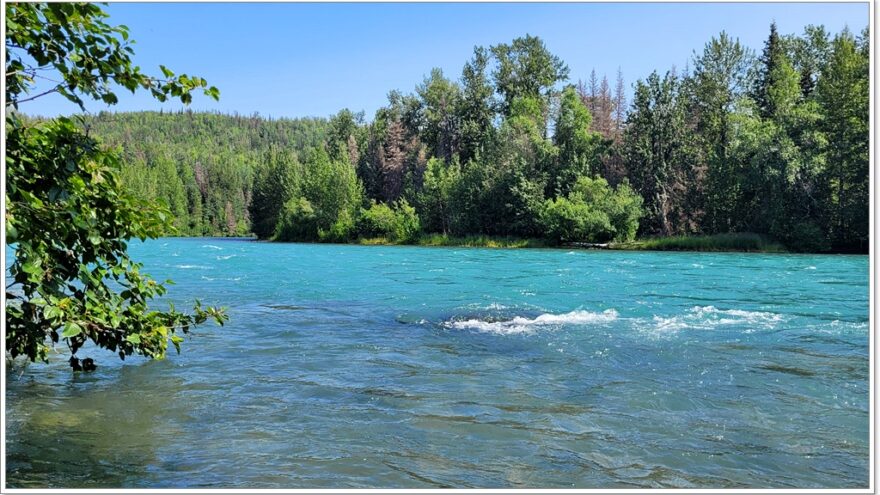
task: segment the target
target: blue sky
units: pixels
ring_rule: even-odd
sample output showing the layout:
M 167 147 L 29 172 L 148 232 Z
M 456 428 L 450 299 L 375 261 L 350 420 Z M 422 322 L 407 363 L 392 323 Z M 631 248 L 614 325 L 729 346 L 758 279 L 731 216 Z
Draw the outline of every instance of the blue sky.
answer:
M 618 66 L 623 72 L 627 87 L 653 70 L 666 71 L 674 64 L 680 67 L 713 36 L 724 30 L 759 51 L 773 19 L 782 33 L 800 33 L 807 24 L 823 24 L 833 34 L 847 25 L 856 33 L 868 24 L 868 3 L 789 3 L 641 4 L 631 3 L 477 4 L 445 3 L 400 4 L 112 3 L 106 7 L 112 24 L 126 24 L 137 43 L 135 60 L 146 72 L 158 74 L 160 62 L 178 73 L 199 74 L 222 91 L 219 103 L 197 96 L 191 106 L 195 110 L 213 110 L 278 117 L 328 116 L 345 107 L 366 111 L 368 119 L 385 102 L 389 89 L 410 92 L 434 66 L 442 68 L 447 76 L 457 79 L 474 46 L 507 42 L 526 33 L 542 37 L 550 50 L 569 65 L 572 80 L 587 79 L 593 67 L 613 84 Z M 50 116 L 75 112 L 77 108 L 54 94 L 22 105 L 25 113 Z M 177 110 L 180 103 L 159 104 L 144 94 L 132 95 L 122 90 L 119 103 L 111 110 Z M 86 107 L 93 112 L 108 109 L 106 104 L 94 101 Z

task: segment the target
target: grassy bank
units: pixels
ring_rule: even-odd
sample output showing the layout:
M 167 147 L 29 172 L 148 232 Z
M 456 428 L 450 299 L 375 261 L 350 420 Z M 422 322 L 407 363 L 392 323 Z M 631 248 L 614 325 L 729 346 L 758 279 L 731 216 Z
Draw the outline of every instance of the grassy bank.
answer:
M 423 234 L 411 242 L 397 242 L 384 237 L 372 238 L 361 238 L 354 242 L 363 245 L 399 245 L 404 244 L 422 246 L 441 247 L 445 246 L 454 247 L 475 247 L 498 248 L 533 248 L 552 247 L 546 241 L 541 239 L 523 238 L 504 236 L 473 235 L 460 237 L 441 234 Z
M 715 252 L 728 251 L 751 252 L 787 252 L 786 248 L 782 245 L 763 236 L 751 233 L 731 233 L 706 236 L 680 236 L 644 239 L 626 243 L 615 243 L 610 245 L 610 249 L 629 250 L 685 251 L 702 251 Z
M 761 235 L 750 233 L 733 233 L 707 236 L 679 236 L 660 238 L 650 238 L 624 243 L 612 243 L 607 245 L 607 249 L 618 250 L 689 251 L 722 252 L 726 251 L 745 252 L 787 252 L 784 246 Z M 399 242 L 384 237 L 370 238 L 361 238 L 353 242 L 363 245 L 399 245 L 404 244 L 422 246 L 431 246 L 505 248 L 545 248 L 549 247 L 576 248 L 580 246 L 565 245 L 557 246 L 550 242 L 542 239 L 479 235 L 463 236 L 452 236 L 441 234 L 423 234 L 411 242 Z

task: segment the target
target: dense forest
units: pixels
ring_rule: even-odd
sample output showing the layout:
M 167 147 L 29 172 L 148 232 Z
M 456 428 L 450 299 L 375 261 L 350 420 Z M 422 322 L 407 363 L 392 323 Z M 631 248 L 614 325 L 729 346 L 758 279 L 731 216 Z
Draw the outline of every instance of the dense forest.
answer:
M 175 215 L 178 232 L 187 235 L 255 235 L 264 239 L 341 242 L 381 236 L 391 242 L 411 242 L 423 233 L 500 235 L 543 238 L 550 242 L 626 241 L 641 237 L 752 232 L 783 242 L 790 250 L 867 252 L 869 219 L 869 44 L 867 28 L 857 36 L 847 30 L 832 36 L 822 27 L 808 26 L 801 35 L 780 35 L 773 24 L 762 51 L 754 52 L 723 32 L 694 54 L 684 68 L 652 73 L 634 84 L 632 101 L 627 101 L 623 76 L 619 71 L 613 87 L 593 72 L 586 81 L 570 82 L 569 68 L 536 37 L 526 35 L 507 44 L 476 48 L 456 81 L 435 68 L 411 94 L 393 90 L 371 121 L 347 108 L 328 119 L 273 119 L 204 113 L 103 113 L 83 118 L 90 132 L 108 144 L 122 146 L 125 158 L 124 183 L 142 199 L 165 201 Z
M 106 145 L 122 147 L 124 165 L 122 178 L 127 187 L 143 199 L 164 201 L 175 216 L 175 228 L 182 235 L 247 235 L 252 232 L 248 207 L 252 202 L 254 171 L 260 165 L 269 165 L 278 161 L 294 162 L 298 152 L 323 145 L 328 124 L 324 119 L 268 120 L 255 116 L 226 115 L 186 111 L 178 113 L 150 112 L 104 112 L 85 118 L 85 125 L 91 134 L 100 138 Z

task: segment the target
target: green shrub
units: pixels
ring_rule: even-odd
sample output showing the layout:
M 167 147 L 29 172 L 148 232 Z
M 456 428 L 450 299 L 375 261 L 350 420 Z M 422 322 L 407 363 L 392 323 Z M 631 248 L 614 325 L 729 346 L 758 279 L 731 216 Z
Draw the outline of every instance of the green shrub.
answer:
M 625 182 L 615 189 L 610 188 L 605 180 L 600 178 L 579 177 L 568 196 L 546 201 L 542 212 L 541 219 L 546 235 L 555 242 L 571 242 L 575 241 L 590 242 L 627 241 L 633 238 L 638 227 L 638 221 L 642 214 L 642 200 Z
M 829 239 L 819 226 L 813 221 L 807 220 L 796 223 L 792 226 L 790 231 L 782 238 L 786 245 L 793 251 L 806 252 L 822 252 L 830 250 L 831 247 Z
M 404 242 L 411 242 L 415 241 L 421 229 L 418 215 L 414 207 L 410 206 L 405 199 L 399 202 L 396 212 L 397 221 L 396 224 L 395 239 Z
M 543 214 L 543 222 L 546 234 L 557 242 L 585 241 L 592 242 L 606 242 L 614 236 L 615 231 L 607 214 L 594 208 L 581 200 L 573 200 L 563 197 L 556 200 L 547 200 Z
M 357 232 L 361 237 L 370 238 L 383 237 L 393 242 L 409 243 L 415 241 L 420 231 L 420 222 L 415 209 L 405 200 L 400 200 L 394 208 L 384 203 L 377 203 L 373 201 L 369 209 L 362 209 L 357 224 Z
M 347 210 L 341 210 L 336 220 L 327 231 L 319 228 L 318 233 L 319 239 L 324 242 L 346 242 L 352 239 L 355 229 L 355 221 Z
M 302 197 L 298 197 L 290 200 L 285 204 L 279 217 L 275 232 L 274 239 L 281 241 L 314 241 L 318 240 L 318 216 L 311 203 L 306 199 Z

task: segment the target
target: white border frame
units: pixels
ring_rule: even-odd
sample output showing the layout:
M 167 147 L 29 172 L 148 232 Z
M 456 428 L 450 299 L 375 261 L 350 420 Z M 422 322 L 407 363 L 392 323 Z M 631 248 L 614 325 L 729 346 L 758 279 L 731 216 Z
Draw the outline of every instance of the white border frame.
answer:
M 875 79 L 876 72 L 875 59 L 875 0 L 849 1 L 805 0 L 753 0 L 749 1 L 731 0 L 678 0 L 674 1 L 654 0 L 611 0 L 603 1 L 553 0 L 552 3 L 844 3 L 869 4 L 870 68 L 869 97 L 870 107 L 869 126 L 870 138 L 869 161 L 871 165 L 869 176 L 870 199 L 869 226 L 869 405 L 869 487 L 858 489 L 604 489 L 520 489 L 516 488 L 494 489 L 126 489 L 31 489 L 6 487 L 6 386 L 7 372 L 5 362 L 0 371 L 0 415 L 2 426 L 0 439 L 0 493 L 21 494 L 138 493 L 160 493 L 164 494 L 179 493 L 207 494 L 224 493 L 251 493 L 270 494 L 293 493 L 413 493 L 423 494 L 444 493 L 483 493 L 492 494 L 515 493 L 547 493 L 562 494 L 585 493 L 619 493 L 623 494 L 652 493 L 776 493 L 784 494 L 805 493 L 875 493 L 876 461 L 876 434 L 875 353 L 877 342 L 875 338 L 876 308 L 876 262 L 877 248 L 875 230 L 877 206 L 875 137 L 878 131 L 875 126 L 876 92 Z M 427 2 L 408 0 L 386 0 L 379 2 L 367 0 L 332 0 L 324 2 L 300 2 L 305 3 L 472 3 L 468 0 L 445 0 L 441 2 Z M 6 139 L 0 139 L 0 149 L 4 157 L 0 179 L 4 197 L 0 211 L 5 219 L 6 169 L 5 165 Z M 179 3 L 165 0 L 113 0 L 109 3 Z M 482 0 L 478 3 L 541 3 L 534 0 Z M 245 3 L 240 0 L 190 0 L 186 3 Z M 5 313 L 1 324 L 4 338 L 0 340 L 0 354 L 5 355 Z M 5 262 L 5 220 L 0 225 L 0 242 L 4 247 L 3 257 Z M 4 8 L 0 15 L 5 37 L 5 8 L 6 0 L 2 0 Z M 261 0 L 265 3 L 298 3 L 285 0 Z M 0 278 L 5 288 L 7 274 L 3 269 Z M 5 290 L 0 295 L 0 301 L 6 309 Z M 0 127 L 5 137 L 5 118 Z M 5 43 L 0 51 L 5 60 Z M 6 109 L 5 92 L 1 98 Z

